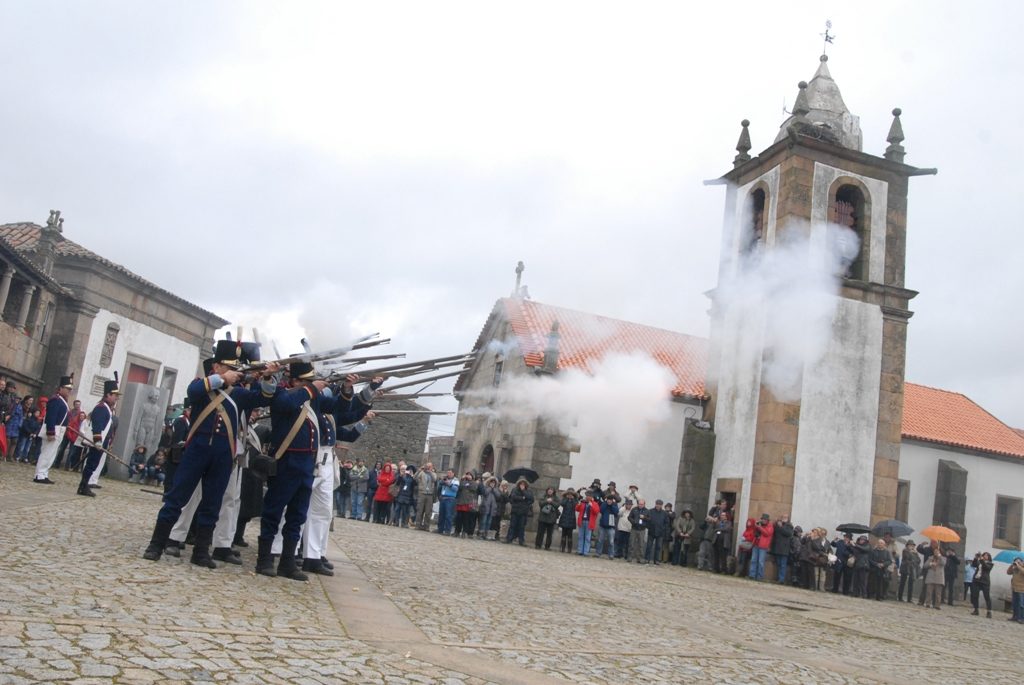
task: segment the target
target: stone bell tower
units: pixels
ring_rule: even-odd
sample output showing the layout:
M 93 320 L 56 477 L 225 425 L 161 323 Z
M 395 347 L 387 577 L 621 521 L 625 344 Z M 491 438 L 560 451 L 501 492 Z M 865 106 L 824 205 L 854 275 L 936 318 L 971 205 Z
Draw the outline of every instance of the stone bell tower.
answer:
M 709 294 L 713 302 L 708 387 L 712 399 L 708 414 L 717 435 L 710 494 L 725 493 L 735 501 L 737 522 L 769 512 L 773 517 L 789 512 L 797 525 L 834 527 L 843 522 L 869 522 L 894 517 L 900 449 L 908 304 L 916 293 L 904 287 L 908 179 L 937 172 L 905 165 L 900 109 L 896 109 L 883 157 L 863 152 L 859 119 L 847 109 L 824 55 L 811 81 L 800 83 L 792 114 L 783 124 L 773 144 L 752 159 L 749 122 L 744 119 L 732 170 L 713 183 L 726 184 L 727 192 L 718 287 Z M 789 369 L 789 392 L 779 392 L 770 381 L 780 357 L 779 332 L 798 343 L 803 332 L 778 320 L 785 281 L 765 283 L 755 307 L 733 307 L 725 293 L 752 268 L 753 261 L 795 243 L 811 246 L 796 269 L 813 267 L 835 235 L 845 236 L 847 255 L 827 278 L 828 315 L 822 327 L 822 345 Z

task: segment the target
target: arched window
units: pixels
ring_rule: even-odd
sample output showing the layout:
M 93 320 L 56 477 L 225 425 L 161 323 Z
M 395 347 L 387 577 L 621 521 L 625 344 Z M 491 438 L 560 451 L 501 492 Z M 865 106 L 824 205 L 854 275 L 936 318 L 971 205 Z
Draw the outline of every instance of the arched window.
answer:
M 840 253 L 843 257 L 842 263 L 844 277 L 859 280 L 868 280 L 868 229 L 865 197 L 859 187 L 848 184 L 839 187 L 836 192 L 830 210 L 830 221 L 834 224 L 851 229 L 856 236 L 858 243 L 856 251 L 853 246 L 839 245 Z
M 766 238 L 766 214 L 767 204 L 765 191 L 761 188 L 756 188 L 748 197 L 746 209 L 744 213 L 743 230 L 741 241 L 742 248 L 741 253 L 746 254 L 753 253 L 763 248 Z
M 492 383 L 493 387 L 498 387 L 500 384 L 503 372 L 503 365 L 504 361 L 503 356 L 499 354 L 500 355 L 495 355 L 494 374 Z
M 105 368 L 110 367 L 112 360 L 114 351 L 119 331 L 119 325 L 115 323 L 111 323 L 107 328 L 100 358 L 100 367 Z

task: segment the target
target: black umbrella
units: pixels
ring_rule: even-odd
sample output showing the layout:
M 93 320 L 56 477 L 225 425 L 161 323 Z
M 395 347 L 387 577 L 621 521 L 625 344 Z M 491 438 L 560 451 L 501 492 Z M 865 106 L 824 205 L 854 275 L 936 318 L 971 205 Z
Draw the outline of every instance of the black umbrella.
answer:
M 852 534 L 866 534 L 871 532 L 871 528 L 865 525 L 853 523 L 848 523 L 837 526 L 836 530 L 844 533 L 848 532 Z
M 539 477 L 537 472 L 528 468 L 522 467 L 511 469 L 504 474 L 502 478 L 506 481 L 512 483 L 517 482 L 520 478 L 524 478 L 531 483 L 535 482 Z
M 895 537 L 907 536 L 914 532 L 914 529 L 904 522 L 891 519 L 878 522 L 870 531 L 875 537 L 881 537 L 887 533 Z

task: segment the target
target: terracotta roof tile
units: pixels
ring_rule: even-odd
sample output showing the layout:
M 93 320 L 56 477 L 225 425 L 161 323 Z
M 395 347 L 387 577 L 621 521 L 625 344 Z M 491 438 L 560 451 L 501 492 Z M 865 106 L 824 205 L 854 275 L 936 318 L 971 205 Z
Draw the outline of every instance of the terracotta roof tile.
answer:
M 502 298 L 495 306 L 474 348 L 478 351 L 484 343 L 484 337 L 497 316 L 507 320 L 527 366 L 538 367 L 543 365 L 547 339 L 554 321 L 559 323 L 559 368 L 577 368 L 590 370 L 590 365 L 610 352 L 644 351 L 672 372 L 677 380 L 672 395 L 705 398 L 704 379 L 707 360 L 707 343 L 705 339 L 680 333 L 517 298 Z M 465 380 L 460 377 L 458 387 Z
M 227 322 L 216 315 L 150 282 L 121 265 L 111 261 L 60 235 L 55 246 L 55 253 L 59 256 L 76 257 L 94 261 L 125 275 L 140 284 L 158 291 L 196 311 L 226 324 Z M 0 225 L 0 237 L 21 253 L 30 252 L 34 249 L 41 235 L 42 227 L 30 222 L 21 222 Z
M 1024 458 L 1024 435 L 1003 423 L 962 394 L 906 382 L 902 430 L 903 437 L 912 439 L 1016 457 Z

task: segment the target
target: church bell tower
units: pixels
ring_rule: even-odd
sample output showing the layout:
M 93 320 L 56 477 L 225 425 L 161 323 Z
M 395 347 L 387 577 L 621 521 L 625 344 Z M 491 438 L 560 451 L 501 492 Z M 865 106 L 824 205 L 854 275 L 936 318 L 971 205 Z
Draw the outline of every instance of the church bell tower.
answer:
M 791 116 L 782 124 L 773 144 L 752 158 L 749 122 L 744 120 L 732 169 L 716 182 L 727 186 L 718 287 L 710 293 L 712 319 L 708 387 L 712 400 L 707 413 L 717 435 L 710 491 L 734 499 L 738 526 L 749 516 L 790 514 L 795 525 L 832 527 L 845 522 L 867 523 L 895 516 L 901 434 L 906 338 L 910 300 L 917 294 L 904 286 L 908 183 L 910 177 L 937 172 L 905 165 L 900 110 L 896 108 L 883 156 L 863 152 L 859 119 L 847 109 L 824 54 L 811 81 L 801 82 Z M 829 298 L 820 345 L 786 369 L 786 391 L 771 382 L 785 352 L 792 362 L 794 343 L 799 353 L 803 331 L 783 319 L 785 281 L 754 282 L 763 288 L 755 305 L 735 307 L 728 293 L 762 259 L 794 244 L 811 246 L 797 268 L 817 266 L 821 248 L 828 250 L 836 235 L 846 236 L 844 257 L 830 274 L 828 291 L 819 295 Z

